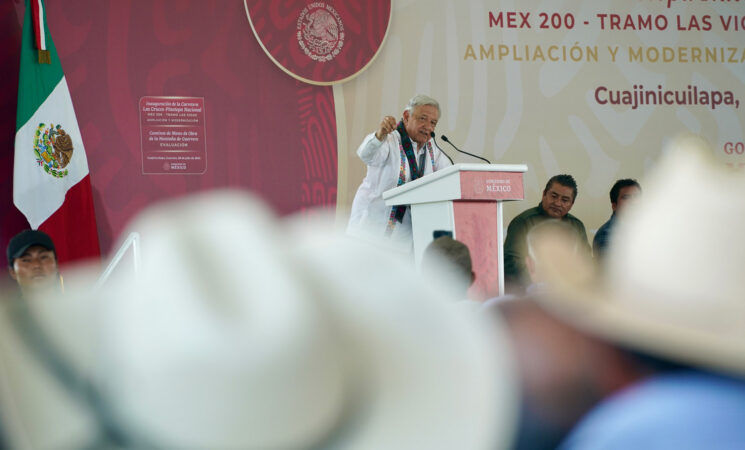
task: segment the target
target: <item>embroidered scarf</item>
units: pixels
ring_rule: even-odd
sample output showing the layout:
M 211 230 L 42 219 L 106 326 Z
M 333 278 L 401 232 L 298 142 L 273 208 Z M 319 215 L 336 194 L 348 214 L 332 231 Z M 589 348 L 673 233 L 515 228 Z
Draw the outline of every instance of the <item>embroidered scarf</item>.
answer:
M 401 145 L 411 170 L 411 179 L 412 181 L 420 177 L 423 172 L 423 168 L 418 167 L 416 155 L 413 146 L 412 142 L 406 131 L 403 121 L 400 121 L 397 126 L 397 130 L 401 137 Z M 406 211 L 407 205 L 398 205 L 393 207 L 393 216 L 396 222 L 402 222 Z M 399 178 L 399 185 L 404 183 L 400 181 L 406 181 Z
M 403 122 L 401 120 L 396 127 L 401 137 L 400 149 L 401 155 L 400 171 L 397 186 L 403 185 L 406 181 L 406 172 L 405 167 L 407 160 L 411 171 L 411 179 L 412 181 L 423 176 L 425 163 L 419 167 L 414 149 L 413 144 L 405 129 Z M 402 222 L 408 205 L 397 205 L 392 208 L 385 234 L 389 237 L 392 232 L 396 222 Z M 435 164 L 434 155 L 431 144 L 427 141 L 426 146 L 431 160 L 433 172 L 435 169 Z

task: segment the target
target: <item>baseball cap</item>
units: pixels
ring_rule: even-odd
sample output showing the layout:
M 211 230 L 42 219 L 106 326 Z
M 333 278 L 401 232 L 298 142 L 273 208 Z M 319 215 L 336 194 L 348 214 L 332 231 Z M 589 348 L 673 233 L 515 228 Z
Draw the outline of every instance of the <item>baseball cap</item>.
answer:
M 7 257 L 8 263 L 11 267 L 16 258 L 20 257 L 29 247 L 36 245 L 41 246 L 56 253 L 54 244 L 51 238 L 45 233 L 41 231 L 28 229 L 23 231 L 11 238 L 7 248 Z

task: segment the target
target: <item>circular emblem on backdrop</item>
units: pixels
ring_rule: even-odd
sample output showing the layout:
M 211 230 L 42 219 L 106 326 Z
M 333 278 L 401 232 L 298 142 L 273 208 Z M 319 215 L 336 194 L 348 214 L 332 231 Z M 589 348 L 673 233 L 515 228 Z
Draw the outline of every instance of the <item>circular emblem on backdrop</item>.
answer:
M 333 7 L 322 2 L 312 3 L 310 7 L 306 6 L 301 12 L 297 21 L 297 38 L 300 46 L 306 55 L 315 61 L 330 61 L 339 54 L 344 44 L 344 25 L 339 15 Z
M 391 15 L 391 0 L 329 0 L 325 1 L 295 0 L 280 2 L 273 0 L 244 0 L 247 15 L 255 37 L 266 54 L 280 69 L 298 80 L 315 85 L 329 85 L 344 82 L 356 76 L 369 66 L 381 49 L 389 27 Z
M 47 173 L 57 178 L 62 178 L 68 175 L 67 167 L 73 155 L 73 143 L 71 138 L 60 124 L 48 124 L 40 123 L 34 135 L 34 151 L 38 165 Z

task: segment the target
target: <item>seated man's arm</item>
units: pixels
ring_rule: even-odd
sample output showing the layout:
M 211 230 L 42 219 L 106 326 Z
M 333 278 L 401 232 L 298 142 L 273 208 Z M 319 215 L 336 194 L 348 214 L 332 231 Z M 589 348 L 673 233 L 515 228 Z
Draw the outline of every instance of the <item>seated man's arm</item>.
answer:
M 527 223 L 519 218 L 515 218 L 509 224 L 504 245 L 504 274 L 506 283 L 518 283 L 522 284 L 524 282 L 523 278 L 526 270 L 525 259 L 527 252 L 527 244 L 526 240 L 527 232 Z
M 586 230 L 583 223 L 578 220 L 578 231 L 580 235 L 581 243 L 583 249 L 588 255 L 592 255 L 592 248 L 591 248 L 587 237 Z
M 607 242 L 607 235 L 606 228 L 602 227 L 597 231 L 594 237 L 592 246 L 593 256 L 596 258 L 601 258 L 601 255 L 604 253 Z

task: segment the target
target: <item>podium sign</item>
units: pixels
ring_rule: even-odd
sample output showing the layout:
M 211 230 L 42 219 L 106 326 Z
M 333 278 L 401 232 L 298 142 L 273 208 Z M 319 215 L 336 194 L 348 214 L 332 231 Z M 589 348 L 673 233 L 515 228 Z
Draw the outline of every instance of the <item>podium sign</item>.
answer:
M 502 172 L 460 171 L 461 185 L 461 199 L 466 200 L 522 200 L 524 197 L 523 176 L 523 172 Z
M 407 204 L 411 206 L 411 213 L 416 265 L 420 264 L 423 251 L 431 241 L 435 230 L 452 231 L 453 237 L 469 247 L 476 279 L 469 293 L 472 298 L 480 300 L 504 294 L 503 248 L 504 234 L 502 201 L 515 201 L 524 199 L 523 173 L 527 171 L 527 165 L 470 164 L 457 164 L 385 192 L 383 196 L 389 206 Z

